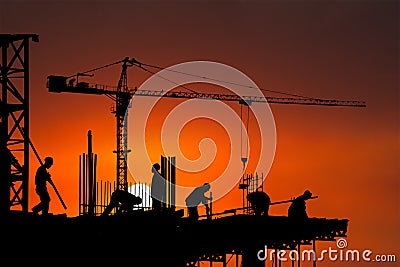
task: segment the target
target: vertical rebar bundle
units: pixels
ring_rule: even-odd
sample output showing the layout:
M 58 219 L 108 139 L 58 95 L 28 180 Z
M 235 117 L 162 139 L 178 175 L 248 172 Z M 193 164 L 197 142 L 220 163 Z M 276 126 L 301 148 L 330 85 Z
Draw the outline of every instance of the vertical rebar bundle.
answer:
M 168 157 L 161 156 L 161 174 L 164 178 L 166 181 L 166 186 L 165 190 L 166 194 L 166 203 L 162 203 L 163 207 L 166 208 L 175 209 L 176 199 L 175 191 L 176 179 L 176 157 L 172 157 L 168 156 Z
M 115 182 L 105 181 L 97 181 L 97 154 L 93 154 L 92 133 L 89 129 L 88 134 L 88 145 L 87 152 L 79 156 L 79 215 L 85 215 L 96 216 L 102 214 L 104 210 L 110 202 L 112 193 L 120 188 L 116 181 Z M 175 184 L 176 180 L 175 157 L 161 157 L 161 175 L 167 180 L 166 195 L 167 203 L 164 204 L 166 208 L 170 208 L 175 209 Z M 134 210 L 146 210 L 151 209 L 151 201 L 150 186 L 144 183 L 137 184 L 129 183 L 127 185 L 127 191 L 134 195 L 139 197 L 142 199 L 142 203 L 134 207 Z M 112 211 L 112 215 L 117 211 Z
M 87 214 L 92 216 L 96 216 L 96 191 L 97 193 L 96 184 L 97 184 L 96 180 L 97 158 L 97 154 L 92 153 L 92 133 L 89 129 L 88 134 L 88 149 L 87 154 L 83 153 L 79 158 L 79 214 Z

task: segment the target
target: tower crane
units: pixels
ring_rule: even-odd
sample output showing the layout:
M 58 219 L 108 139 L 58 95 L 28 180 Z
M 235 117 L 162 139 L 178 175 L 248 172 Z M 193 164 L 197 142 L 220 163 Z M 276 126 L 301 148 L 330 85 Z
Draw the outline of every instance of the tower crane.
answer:
M 113 111 L 116 118 L 116 148 L 115 152 L 117 156 L 116 181 L 117 189 L 126 190 L 128 189 L 127 175 L 127 165 L 126 161 L 129 150 L 127 148 L 127 127 L 125 117 L 125 112 L 128 107 L 133 94 L 132 90 L 128 89 L 127 68 L 139 63 L 134 59 L 127 58 L 101 67 L 78 73 L 75 75 L 67 77 L 63 76 L 56 76 L 52 75 L 47 77 L 47 87 L 50 92 L 55 92 L 59 93 L 64 92 L 86 94 L 105 95 L 115 101 L 115 107 Z M 122 70 L 117 87 L 113 87 L 101 85 L 89 86 L 89 84 L 85 82 L 78 82 L 79 76 L 93 76 L 93 74 L 87 74 L 101 69 L 120 64 L 122 64 Z M 67 80 L 69 81 L 67 85 Z
M 207 93 L 192 91 L 194 90 L 184 91 L 171 90 L 173 91 L 132 89 L 128 88 L 127 73 L 127 67 L 135 66 L 147 71 L 144 66 L 162 69 L 163 68 L 142 63 L 133 58 L 126 57 L 122 60 L 70 76 L 61 76 L 51 75 L 47 77 L 47 87 L 49 92 L 63 93 L 62 92 L 85 94 L 105 95 L 115 101 L 115 107 L 114 111 L 116 118 L 116 161 L 117 177 L 116 179 L 117 189 L 124 190 L 128 190 L 127 173 L 127 155 L 129 151 L 127 148 L 127 128 L 126 111 L 133 96 L 164 97 L 188 99 L 193 99 L 216 100 L 237 102 L 243 105 L 249 105 L 254 102 L 265 102 L 277 104 L 290 104 L 311 105 L 334 106 L 361 107 L 366 107 L 365 101 L 334 100 L 314 98 L 294 97 L 250 96 L 240 96 L 233 94 Z M 117 87 L 95 84 L 90 84 L 86 82 L 78 82 L 79 76 L 93 76 L 92 72 L 108 67 L 122 64 L 122 69 Z

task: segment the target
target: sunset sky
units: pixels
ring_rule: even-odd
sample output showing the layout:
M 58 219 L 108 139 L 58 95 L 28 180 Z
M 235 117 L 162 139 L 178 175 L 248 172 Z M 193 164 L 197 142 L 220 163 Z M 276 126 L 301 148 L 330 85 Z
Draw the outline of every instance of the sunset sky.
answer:
M 32 43 L 30 48 L 30 136 L 41 157 L 53 156 L 55 161 L 50 173 L 68 209 L 64 209 L 51 189 L 50 212 L 78 216 L 78 190 L 79 156 L 87 150 L 87 130 L 93 132 L 93 150 L 98 156 L 97 179 L 115 181 L 116 120 L 111 111 L 114 102 L 105 96 L 47 92 L 46 81 L 48 75 L 71 75 L 131 57 L 148 64 L 165 67 L 192 61 L 209 61 L 227 65 L 247 75 L 259 88 L 315 98 L 366 101 L 366 108 L 270 104 L 276 133 L 276 145 L 272 165 L 265 164 L 257 169 L 251 158 L 248 171 L 267 174 L 264 188 L 274 202 L 301 195 L 307 188 L 319 199 L 308 201 L 308 216 L 349 219 L 348 238 L 349 247 L 353 249 L 370 249 L 376 254 L 396 254 L 399 261 L 400 212 L 399 201 L 400 179 L 399 36 L 399 2 L 382 0 L 257 1 L 17 1 L 0 0 L 0 33 L 31 33 L 39 35 L 40 43 Z M 241 130 L 238 123 L 236 132 L 227 132 L 228 125 L 222 125 L 206 119 L 189 121 L 182 130 L 179 140 L 183 155 L 193 161 L 204 155 L 206 162 L 210 154 L 201 155 L 201 149 L 216 152 L 215 160 L 206 170 L 197 173 L 177 172 L 177 183 L 193 185 L 218 178 L 229 163 L 242 168 L 240 157 L 229 159 L 232 148 L 240 147 L 241 143 L 231 143 L 228 136 L 237 137 Z M 166 115 L 184 100 L 168 98 L 161 101 L 147 122 L 146 142 L 147 152 L 152 162 L 158 161 L 162 153 L 161 127 Z M 214 212 L 242 206 L 242 193 L 236 186 L 213 204 Z M 122 67 L 117 65 L 98 72 L 87 82 L 116 86 Z M 260 129 L 255 123 L 254 117 L 250 117 L 249 133 L 253 156 L 257 158 L 261 134 L 272 130 Z M 128 71 L 128 83 L 130 87 L 138 87 L 152 75 L 132 66 Z M 29 208 L 37 203 L 38 199 L 34 191 L 34 173 L 39 164 L 32 153 L 31 158 Z M 132 162 L 144 177 L 138 180 L 150 181 L 149 162 Z M 271 215 L 286 215 L 288 205 L 278 205 L 270 208 Z M 326 262 L 318 266 L 366 266 L 361 263 Z M 191 84 L 190 89 L 205 92 L 213 92 L 213 86 Z M 226 103 L 231 110 L 240 113 L 240 104 Z M 216 150 L 208 141 L 200 143 L 205 138 L 213 139 Z M 285 96 L 262 91 L 268 96 Z M 397 266 L 393 263 L 381 263 L 381 266 Z M 205 109 L 212 110 L 213 106 L 208 102 Z M 132 147 L 131 157 L 137 157 Z M 228 77 L 217 77 L 229 82 Z

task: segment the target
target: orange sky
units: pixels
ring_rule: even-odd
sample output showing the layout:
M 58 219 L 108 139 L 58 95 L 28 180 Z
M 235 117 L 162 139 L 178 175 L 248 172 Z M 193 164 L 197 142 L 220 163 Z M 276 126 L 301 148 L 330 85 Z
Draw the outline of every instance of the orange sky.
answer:
M 165 67 L 196 60 L 214 61 L 231 66 L 243 72 L 261 88 L 320 98 L 367 101 L 367 108 L 286 105 L 270 104 L 276 126 L 276 146 L 275 157 L 264 187 L 273 201 L 288 199 L 309 189 L 320 198 L 308 202 L 308 212 L 311 217 L 345 218 L 350 220 L 347 240 L 352 248 L 370 249 L 376 253 L 399 254 L 399 179 L 400 175 L 399 102 L 399 6 L 397 1 L 218 1 L 214 3 L 201 1 L 152 1 L 148 3 L 144 1 L 28 1 L 22 2 L 2 1 L 0 11 L 0 33 L 34 33 L 39 35 L 40 42 L 31 44 L 30 136 L 40 156 L 54 156 L 55 164 L 51 169 L 52 177 L 68 208 L 64 210 L 53 192 L 50 212 L 78 216 L 78 177 L 79 155 L 87 151 L 87 130 L 92 130 L 94 151 L 98 156 L 98 179 L 115 181 L 115 116 L 109 112 L 114 103 L 104 96 L 47 93 L 46 80 L 47 75 L 71 75 L 120 60 L 127 56 L 149 64 Z M 217 177 L 226 164 L 229 147 L 241 145 L 227 142 L 223 128 L 214 123 L 199 120 L 190 122 L 181 133 L 182 150 L 187 157 L 194 159 L 199 156 L 199 141 L 206 137 L 213 138 L 217 148 L 217 160 L 203 173 L 190 175 L 179 172 L 177 179 L 185 183 L 191 178 L 196 183 L 205 177 Z M 236 187 L 228 194 L 214 203 L 214 212 L 242 205 L 241 193 Z M 153 160 L 158 160 L 161 150 L 158 120 L 155 118 L 148 123 L 155 134 L 149 134 L 148 147 Z M 120 73 L 120 65 L 96 73 L 90 82 L 116 86 Z M 151 75 L 136 68 L 129 68 L 128 81 L 130 86 L 139 86 Z M 34 171 L 38 165 L 32 152 L 29 203 L 31 208 L 38 200 L 33 190 Z M 271 207 L 270 214 L 286 215 L 287 205 Z M 166 110 L 181 102 L 175 99 L 168 99 L 162 108 Z M 327 262 L 318 266 L 342 266 L 346 264 Z M 249 134 L 257 136 L 257 128 L 253 124 Z M 239 105 L 231 104 L 232 109 L 239 113 Z M 251 144 L 257 145 L 256 136 Z M 383 266 L 396 266 L 386 262 Z

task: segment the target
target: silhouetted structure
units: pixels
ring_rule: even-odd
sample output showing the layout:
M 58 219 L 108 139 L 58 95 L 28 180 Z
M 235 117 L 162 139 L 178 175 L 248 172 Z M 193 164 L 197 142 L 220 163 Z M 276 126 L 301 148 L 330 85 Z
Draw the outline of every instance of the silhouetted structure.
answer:
M 36 186 L 35 190 L 40 199 L 40 202 L 32 208 L 32 210 L 35 214 L 39 214 L 39 212 L 42 212 L 42 215 L 47 215 L 48 213 L 50 201 L 50 196 L 47 189 L 47 183 L 52 183 L 50 172 L 49 174 L 47 170 L 48 169 L 53 165 L 53 158 L 51 157 L 46 157 L 44 160 L 44 164 L 39 167 L 38 168 L 35 175 L 35 186 Z
M 127 147 L 127 108 L 134 93 L 128 88 L 127 73 L 127 69 L 137 62 L 133 59 L 126 58 L 102 67 L 87 71 L 68 77 L 51 75 L 48 78 L 47 86 L 50 92 L 65 92 L 85 94 L 105 95 L 115 100 L 115 106 L 112 112 L 115 114 L 116 120 L 116 130 L 117 144 L 115 152 L 116 154 L 116 183 L 117 189 L 126 190 L 128 189 L 127 173 L 127 156 L 130 151 Z M 118 83 L 116 88 L 110 89 L 104 87 L 100 88 L 96 87 L 92 89 L 87 82 L 78 82 L 78 76 L 94 76 L 89 73 L 103 68 L 122 64 L 122 69 Z M 72 82 L 67 82 L 68 79 L 75 79 L 76 76 L 76 83 Z
M 169 91 L 148 89 L 146 90 L 139 90 L 136 88 L 128 88 L 127 71 L 128 67 L 136 66 L 147 71 L 143 66 L 161 69 L 164 68 L 142 63 L 133 58 L 125 57 L 124 59 L 108 64 L 71 76 L 48 75 L 47 80 L 47 87 L 49 92 L 54 92 L 59 93 L 63 92 L 87 94 L 100 95 L 105 95 L 115 100 L 115 108 L 113 111 L 116 117 L 117 125 L 116 137 L 117 135 L 117 147 L 115 152 L 117 156 L 116 184 L 118 189 L 127 190 L 128 183 L 127 180 L 127 156 L 130 151 L 127 147 L 127 110 L 130 106 L 130 101 L 134 95 L 141 96 L 166 97 L 211 100 L 215 99 L 219 100 L 236 102 L 248 105 L 252 103 L 266 103 L 314 105 L 341 106 L 365 107 L 365 102 L 357 101 L 329 100 L 313 98 L 292 98 L 284 97 L 284 98 L 265 96 L 241 96 L 234 94 L 202 93 L 193 91 L 189 92 L 181 91 Z M 78 82 L 78 76 L 93 76 L 93 72 L 98 70 L 117 65 L 122 64 L 122 71 L 116 88 L 104 85 L 97 84 L 93 85 L 86 82 Z M 75 79 L 76 76 L 76 82 L 68 79 Z
M 97 199 L 97 154 L 93 153 L 92 135 L 92 131 L 89 129 L 87 136 L 87 152 L 79 156 L 79 214 L 88 214 L 94 217 L 97 213 L 96 207 Z
M 300 220 L 305 221 L 308 217 L 306 210 L 306 200 L 310 199 L 312 197 L 312 193 L 308 190 L 306 190 L 303 194 L 299 196 L 294 199 L 289 207 L 288 212 L 288 217 L 291 219 L 296 220 Z
M 106 220 L 100 220 L 96 217 L 91 217 L 88 224 L 85 218 L 76 218 L 72 232 L 76 238 L 78 232 L 93 238 L 87 245 L 96 250 L 99 244 L 116 244 L 115 251 L 110 251 L 108 246 L 105 250 L 109 256 L 114 252 L 119 255 L 125 255 L 134 251 L 136 260 L 140 259 L 149 260 L 148 266 L 156 266 L 154 260 L 163 259 L 162 264 L 166 266 L 191 266 L 192 260 L 197 261 L 202 258 L 223 259 L 225 254 L 233 252 L 240 254 L 245 258 L 253 256 L 254 249 L 261 248 L 267 243 L 272 247 L 285 249 L 317 239 L 332 240 L 337 236 L 343 236 L 347 229 L 347 220 L 340 220 L 329 221 L 322 219 L 317 222 L 311 220 L 308 227 L 299 229 L 287 217 L 253 216 L 248 213 L 214 220 L 179 220 L 177 214 L 161 213 L 143 212 L 142 210 L 120 220 L 121 216 L 99 216 Z M 353 101 L 328 100 L 309 98 L 280 98 L 264 96 L 250 96 L 244 97 L 232 94 L 205 93 L 178 91 L 146 90 L 129 89 L 127 85 L 127 68 L 134 65 L 144 70 L 143 66 L 149 67 L 163 68 L 142 63 L 128 57 L 122 60 L 78 74 L 76 78 L 81 75 L 118 64 L 123 64 L 120 79 L 116 89 L 101 85 L 91 85 L 85 82 L 73 82 L 67 84 L 67 80 L 73 77 L 55 76 L 48 76 L 47 86 L 50 92 L 64 92 L 106 95 L 116 100 L 115 112 L 117 119 L 117 175 L 116 188 L 123 190 L 128 186 L 126 172 L 127 153 L 126 140 L 126 110 L 133 95 L 140 96 L 170 97 L 175 98 L 195 98 L 207 100 L 215 99 L 250 104 L 254 102 L 288 104 L 365 107 L 365 102 Z M 151 229 L 150 234 L 141 242 L 127 248 L 117 244 L 125 244 L 127 236 L 115 235 L 115 228 L 135 228 L 146 232 Z M 151 255 L 141 254 L 147 250 L 147 243 L 154 247 L 154 239 L 161 240 L 169 240 L 176 239 L 178 246 L 164 246 L 154 254 L 152 249 Z M 212 238 L 193 243 L 193 234 L 208 236 L 218 236 L 218 238 Z M 257 235 L 249 237 L 247 229 L 260 229 Z M 188 204 L 188 207 L 195 207 L 192 211 L 198 219 L 197 205 Z M 242 189 L 248 190 L 248 184 L 243 184 Z M 255 259 L 245 260 L 245 264 Z M 239 233 L 232 234 L 233 229 Z M 90 234 L 85 233 L 89 229 Z M 243 226 L 238 229 L 237 225 Z
M 119 213 L 126 213 L 133 212 L 134 206 L 142 203 L 142 199 L 139 197 L 132 194 L 127 191 L 121 190 L 117 190 L 112 193 L 111 197 L 110 202 L 103 212 L 101 216 L 106 216 L 110 214 L 113 209 L 119 207 L 118 212 Z
M 0 34 L 0 139 L 0 214 L 5 214 L 9 212 L 12 206 L 14 210 L 19 208 L 23 211 L 28 212 L 29 172 L 30 163 L 29 158 L 30 153 L 29 148 L 30 143 L 29 110 L 30 72 L 29 68 L 30 62 L 30 53 L 29 49 L 31 41 L 35 42 L 39 42 L 39 36 L 35 34 Z
M 175 210 L 175 202 L 176 198 L 175 193 L 176 179 L 176 157 L 172 156 L 165 156 L 161 155 L 161 169 L 160 171 L 161 175 L 165 180 L 165 201 L 161 203 L 162 207 L 168 209 Z
M 346 237 L 348 220 L 342 219 L 310 218 L 300 227 L 286 216 L 257 216 L 253 215 L 239 214 L 240 215 L 229 216 L 211 220 L 199 220 L 194 223 L 187 221 L 181 223 L 178 229 L 178 236 L 183 244 L 181 254 L 185 260 L 185 267 L 196 267 L 199 261 L 208 261 L 227 263 L 226 254 L 237 255 L 241 256 L 241 267 L 266 266 L 263 261 L 258 260 L 257 256 L 257 252 L 265 248 L 278 250 L 286 250 L 287 253 L 292 250 L 300 251 L 302 246 L 314 245 L 316 241 L 334 241 L 339 237 Z M 281 266 L 278 259 L 274 259 L 268 258 L 276 267 Z M 194 235 L 204 237 L 208 236 L 212 238 L 200 238 L 193 242 L 192 239 Z
M 270 203 L 270 198 L 268 194 L 263 191 L 255 191 L 253 192 L 252 192 L 247 195 L 247 199 L 249 202 L 251 207 L 255 214 L 256 215 L 261 215 L 268 216 L 268 214 Z
M 13 211 L 7 216 L 2 216 L 0 222 L 0 235 L 3 241 L 2 252 L 6 257 L 19 259 L 28 249 L 33 255 L 44 252 L 42 244 L 38 244 L 38 239 L 46 245 L 46 253 L 63 260 L 63 264 L 76 264 L 76 257 L 65 257 L 65 251 L 73 255 L 81 255 L 92 264 L 104 264 L 104 258 L 112 259 L 114 264 L 146 261 L 146 266 L 191 266 L 191 263 L 203 258 L 224 260 L 227 253 L 243 254 L 243 267 L 249 267 L 254 260 L 254 251 L 266 245 L 279 249 L 291 249 L 302 244 L 307 244 L 312 240 L 332 240 L 339 236 L 345 236 L 347 229 L 347 220 L 307 219 L 301 229 L 286 217 L 268 216 L 253 216 L 246 214 L 208 220 L 181 220 L 177 213 L 168 213 L 157 214 L 131 209 L 139 200 L 128 193 L 127 171 L 126 112 L 132 95 L 181 98 L 197 98 L 207 100 L 215 99 L 242 103 L 265 102 L 271 103 L 340 106 L 365 106 L 364 102 L 329 100 L 306 98 L 283 98 L 252 96 L 242 97 L 237 95 L 175 91 L 138 90 L 128 89 L 127 78 L 127 68 L 134 65 L 141 68 L 143 64 L 133 59 L 128 58 L 97 68 L 76 75 L 76 83 L 72 80 L 67 84 L 68 79 L 74 77 L 48 76 L 48 92 L 65 92 L 104 95 L 115 100 L 115 107 L 113 111 L 117 119 L 117 144 L 116 149 L 117 161 L 115 189 L 103 214 L 111 214 L 110 209 L 121 206 L 122 214 L 112 214 L 118 216 L 81 216 L 68 218 L 64 215 L 37 216 L 27 213 L 29 170 L 29 39 L 38 42 L 38 36 L 33 34 L 0 34 L 1 56 L 0 69 L 2 91 L 0 129 L 0 212 L 8 211 L 11 206 L 22 205 L 23 212 Z M 122 70 L 117 88 L 93 87 L 85 82 L 78 82 L 78 76 L 93 76 L 88 73 L 110 66 L 122 64 Z M 87 178 L 88 214 L 96 215 L 96 159 L 90 151 L 87 156 Z M 124 246 L 130 238 L 123 233 L 127 228 L 145 232 L 147 236 L 139 242 L 131 242 L 129 246 Z M 177 246 L 163 246 L 155 252 L 147 248 L 154 247 L 154 240 L 177 240 Z M 193 207 L 189 213 L 198 219 L 197 204 L 208 202 L 203 199 L 188 203 L 188 208 Z M 166 201 L 173 207 L 175 202 L 172 187 Z M 194 233 L 198 236 L 210 236 L 219 238 L 206 238 L 192 242 Z M 31 264 L 43 264 L 43 259 L 31 257 Z M 257 235 L 249 234 L 249 229 L 257 229 Z M 81 252 L 93 250 L 101 256 Z M 169 170 L 161 168 L 167 178 Z M 17 151 L 24 154 L 16 156 Z
M 206 209 L 207 216 L 211 215 L 209 210 L 208 201 L 212 200 L 211 199 L 211 198 L 205 196 L 205 193 L 210 190 L 210 185 L 209 183 L 205 183 L 201 186 L 196 187 L 196 188 L 189 194 L 185 200 L 187 206 L 188 212 L 188 217 L 191 219 L 197 220 L 199 218 L 198 209 L 198 205 L 202 203 L 203 203 Z

